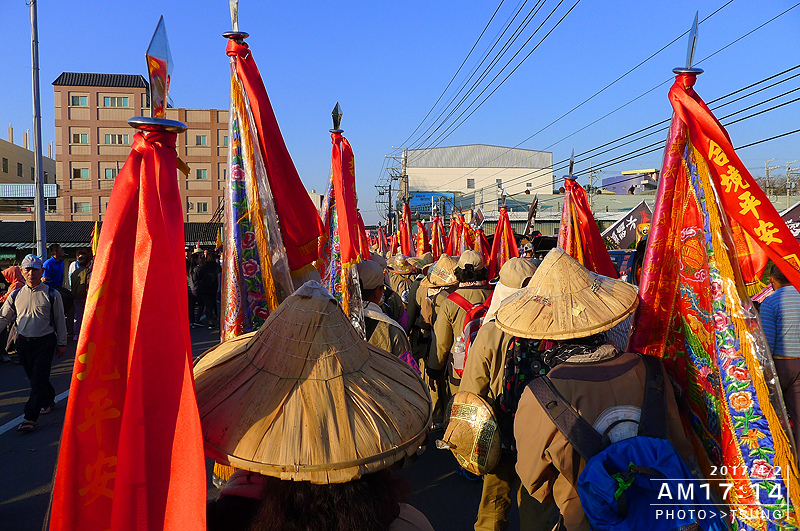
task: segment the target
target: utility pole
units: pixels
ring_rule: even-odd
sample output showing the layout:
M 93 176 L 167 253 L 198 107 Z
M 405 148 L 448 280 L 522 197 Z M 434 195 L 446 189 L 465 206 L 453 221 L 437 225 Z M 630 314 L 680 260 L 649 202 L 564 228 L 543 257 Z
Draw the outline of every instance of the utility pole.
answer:
M 781 168 L 779 165 L 769 166 L 769 162 L 775 161 L 777 159 L 773 158 L 765 161 L 765 180 L 766 194 L 769 198 L 769 187 L 770 189 L 769 172 L 772 170 Z
M 37 4 L 37 0 L 30 0 L 31 45 L 32 65 L 33 111 L 34 111 L 33 128 L 34 158 L 35 198 L 34 205 L 35 215 L 36 251 L 41 258 L 46 258 L 46 234 L 44 210 L 43 176 L 41 136 L 41 120 L 39 74 Z
M 790 168 L 790 164 L 799 162 L 797 160 L 786 163 L 786 208 L 788 209 L 790 206 L 790 174 L 797 168 Z

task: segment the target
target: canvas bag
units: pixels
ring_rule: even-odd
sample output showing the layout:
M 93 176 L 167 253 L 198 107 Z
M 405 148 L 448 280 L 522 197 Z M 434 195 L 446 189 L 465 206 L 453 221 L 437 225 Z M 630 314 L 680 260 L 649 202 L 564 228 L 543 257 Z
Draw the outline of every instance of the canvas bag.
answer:
M 453 370 L 457 377 L 462 378 L 469 349 L 483 323 L 483 319 L 487 312 L 491 303 L 493 293 L 489 295 L 485 301 L 473 305 L 457 292 L 449 294 L 448 299 L 454 302 L 460 307 L 466 311 L 464 327 L 460 336 L 455 339 L 453 346 L 451 350 L 453 358 Z

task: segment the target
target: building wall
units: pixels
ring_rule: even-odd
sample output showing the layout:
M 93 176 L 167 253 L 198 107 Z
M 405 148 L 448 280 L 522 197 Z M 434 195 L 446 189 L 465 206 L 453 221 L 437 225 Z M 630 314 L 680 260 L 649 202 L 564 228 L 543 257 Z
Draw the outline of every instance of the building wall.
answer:
M 34 167 L 34 152 L 22 145 L 17 145 L 10 140 L 22 139 L 18 137 L 14 138 L 14 131 L 9 127 L 9 141 L 0 139 L 0 184 L 30 184 L 35 182 Z M 32 220 L 34 216 L 33 211 L 33 199 L 23 198 L 8 198 L 0 197 L 0 215 L 3 219 L 16 220 Z M 44 183 L 57 183 L 56 168 L 56 160 L 43 156 L 42 163 L 44 174 Z M 55 200 L 46 201 L 46 219 L 61 219 L 57 213 Z
M 135 130 L 126 123 L 130 117 L 148 115 L 146 88 L 73 86 L 55 85 L 56 173 L 61 193 L 57 207 L 63 221 L 103 220 L 117 173 L 123 166 L 130 152 Z M 184 122 L 189 129 L 177 137 L 177 154 L 192 169 L 188 176 L 177 172 L 185 222 L 208 222 L 224 197 L 227 160 L 228 110 L 175 108 L 167 110 L 167 118 Z M 113 106 L 105 106 L 106 98 L 114 98 L 109 102 Z M 76 96 L 78 105 L 74 105 L 72 96 Z
M 523 192 L 527 189 L 548 193 L 552 191 L 552 171 L 548 169 L 514 168 L 415 168 L 406 168 L 409 179 L 409 190 L 470 193 L 475 192 L 479 194 L 483 192 L 487 197 L 501 192 L 504 187 L 508 195 Z

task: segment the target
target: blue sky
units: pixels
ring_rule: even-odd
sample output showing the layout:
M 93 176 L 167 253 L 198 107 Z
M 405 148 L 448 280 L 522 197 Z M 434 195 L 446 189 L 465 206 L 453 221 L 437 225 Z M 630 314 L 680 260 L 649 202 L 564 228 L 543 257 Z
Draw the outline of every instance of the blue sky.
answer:
M 274 2 L 240 0 L 240 28 L 252 34 L 248 40 L 262 74 L 286 142 L 306 186 L 323 192 L 329 171 L 331 110 L 338 100 L 344 111 L 343 128 L 355 151 L 360 204 L 368 223 L 375 221 L 374 186 L 388 154 L 408 137 L 443 91 L 500 1 L 431 1 Z M 481 143 L 513 147 L 688 30 L 697 9 L 702 20 L 727 0 L 622 2 L 583 0 L 502 86 L 443 145 Z M 44 145 L 54 140 L 53 92 L 51 82 L 63 71 L 145 74 L 144 52 L 160 15 L 164 14 L 175 65 L 170 96 L 176 106 L 195 108 L 228 108 L 229 70 L 222 33 L 231 28 L 227 0 L 122 1 L 39 0 L 39 20 L 43 133 Z M 669 117 L 668 84 L 566 140 L 560 140 L 671 77 L 671 69 L 684 63 L 687 38 L 681 39 L 580 108 L 519 147 L 553 151 L 555 161 L 566 159 L 573 148 L 580 153 Z M 706 102 L 800 63 L 800 6 L 699 65 L 706 70 L 695 87 Z M 0 12 L 4 75 L 0 81 L 0 120 L 14 125 L 17 143 L 32 123 L 29 10 L 24 0 L 3 0 Z M 701 25 L 696 60 L 706 57 L 790 7 L 795 2 L 735 0 Z M 800 128 L 800 102 L 730 126 L 729 133 L 737 146 Z M 763 175 L 765 159 L 781 165 L 800 158 L 799 134 L 741 150 L 740 156 L 754 175 Z M 521 0 L 505 1 L 474 53 L 482 54 Z M 729 113 L 800 86 L 800 77 L 725 108 Z M 630 169 L 660 167 L 661 153 L 655 153 L 605 169 L 601 177 Z M 558 1 L 548 0 L 519 43 Z M 566 0 L 544 30 L 568 10 L 575 0 Z M 596 166 L 624 150 L 591 159 Z M 796 92 L 772 103 L 780 103 L 798 97 Z M 576 171 L 588 168 L 587 161 L 577 164 Z

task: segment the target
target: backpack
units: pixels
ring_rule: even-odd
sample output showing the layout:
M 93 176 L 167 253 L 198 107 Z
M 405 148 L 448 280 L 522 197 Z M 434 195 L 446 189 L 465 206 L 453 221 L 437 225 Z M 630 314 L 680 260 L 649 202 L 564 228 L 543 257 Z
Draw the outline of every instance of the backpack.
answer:
M 719 531 L 727 529 L 707 489 L 690 488 L 697 480 L 690 471 L 688 466 L 667 437 L 667 412 L 663 369 L 659 360 L 650 356 L 642 356 L 646 369 L 646 381 L 639 421 L 624 418 L 613 421 L 601 434 L 574 410 L 547 376 L 535 379 L 529 387 L 554 424 L 587 463 L 578 478 L 577 489 L 582 507 L 593 530 L 646 530 L 650 531 L 696 529 Z M 621 423 L 638 423 L 637 434 L 612 442 L 610 433 Z
M 459 380 L 463 375 L 469 348 L 483 323 L 483 319 L 487 312 L 491 303 L 493 292 L 489 295 L 485 301 L 473 305 L 457 292 L 453 292 L 447 298 L 466 311 L 463 330 L 460 336 L 456 338 L 452 348 L 453 364 L 453 369 Z
M 519 401 L 524 390 L 534 378 L 544 375 L 549 371 L 549 367 L 544 363 L 540 340 L 515 337 L 509 343 L 505 354 L 503 371 L 502 392 L 495 401 L 494 407 L 503 448 L 515 452 L 516 446 L 513 431 L 513 424 Z

